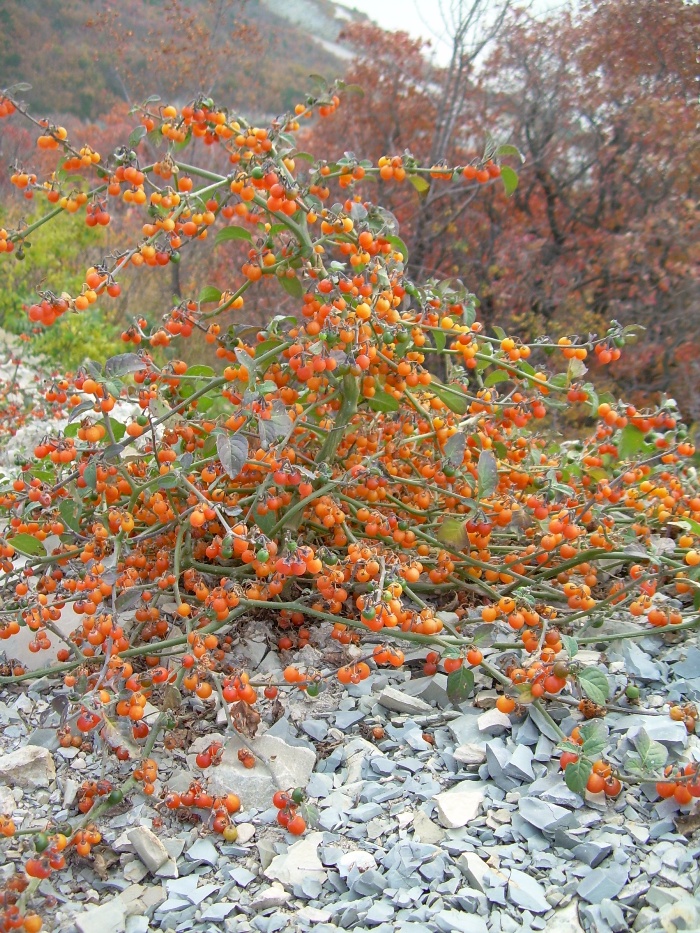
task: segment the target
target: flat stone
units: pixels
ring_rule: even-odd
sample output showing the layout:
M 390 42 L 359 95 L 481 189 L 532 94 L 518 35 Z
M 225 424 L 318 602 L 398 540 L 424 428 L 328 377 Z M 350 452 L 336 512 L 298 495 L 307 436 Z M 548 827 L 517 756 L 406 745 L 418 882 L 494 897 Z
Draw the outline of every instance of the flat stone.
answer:
M 627 882 L 628 876 L 628 870 L 626 866 L 617 863 L 613 863 L 603 868 L 596 868 L 585 877 L 578 886 L 577 892 L 580 897 L 592 904 L 600 904 L 601 900 L 615 898 Z
M 594 839 L 591 839 L 573 847 L 572 852 L 577 859 L 588 865 L 592 868 L 596 868 L 613 850 L 612 844 L 605 842 L 601 842 Z
M 250 905 L 251 909 L 257 912 L 275 908 L 284 907 L 289 902 L 291 895 L 281 884 L 274 881 L 272 885 L 259 891 L 252 900 Z
M 224 902 L 211 905 L 205 908 L 201 914 L 201 919 L 205 921 L 220 922 L 226 918 L 231 913 L 235 910 L 239 909 L 239 905 L 235 903 L 226 903 Z
M 479 711 L 472 708 L 470 708 L 460 716 L 448 723 L 448 728 L 459 745 L 470 744 L 475 744 L 484 747 L 485 743 L 485 739 L 478 726 L 478 720 L 480 715 Z
M 256 829 L 253 823 L 241 823 L 236 825 L 236 827 L 238 834 L 236 841 L 239 844 L 243 845 L 249 842 L 254 838 Z
M 55 780 L 56 772 L 51 752 L 46 748 L 34 745 L 28 745 L 0 757 L 0 783 L 5 783 L 25 789 L 33 789 L 47 787 Z
M 387 709 L 401 713 L 421 715 L 422 714 L 430 713 L 434 710 L 427 702 L 417 697 L 413 697 L 391 686 L 385 686 L 379 695 L 378 702 Z
M 322 843 L 324 833 L 314 832 L 295 843 L 284 853 L 275 857 L 263 873 L 269 880 L 276 880 L 285 886 L 291 887 L 296 884 L 301 884 L 305 877 L 316 877 L 322 884 L 326 877 L 326 873 L 318 856 L 318 847 Z
M 573 901 L 564 908 L 555 910 L 551 917 L 547 920 L 547 933 L 583 933 L 583 929 L 580 924 L 578 917 L 577 903 Z
M 169 855 L 162 842 L 151 830 L 144 826 L 138 826 L 127 833 L 128 838 L 139 858 L 153 875 L 169 860 Z
M 455 760 L 460 763 L 469 766 L 478 766 L 485 762 L 486 758 L 485 746 L 472 743 L 466 743 L 456 747 L 452 753 Z
M 331 920 L 332 916 L 332 911 L 321 909 L 307 905 L 295 911 L 295 917 L 306 922 L 311 924 L 318 923 L 325 923 Z
M 638 913 L 633 925 L 633 929 L 639 933 L 644 933 L 648 930 L 653 930 L 655 931 L 659 929 L 657 922 L 659 918 L 658 913 L 651 908 L 647 907 L 643 907 Z
M 524 872 L 516 869 L 511 869 L 508 884 L 508 896 L 512 903 L 521 908 L 536 913 L 547 913 L 552 907 L 546 899 L 544 889 L 541 884 Z
M 126 919 L 126 906 L 119 896 L 76 917 L 75 924 L 80 933 L 121 933 L 125 933 Z
M 700 924 L 700 911 L 697 899 L 687 895 L 686 898 L 665 906 L 658 912 L 661 924 L 666 933 L 677 933 L 677 931 L 685 931 L 696 930 Z
M 342 878 L 347 878 L 353 870 L 357 870 L 361 872 L 376 868 L 377 864 L 373 855 L 369 852 L 362 850 L 355 850 L 353 851 L 344 853 L 338 860 L 336 866 L 339 873 Z
M 313 739 L 317 741 L 322 741 L 326 736 L 328 732 L 328 725 L 324 720 L 310 719 L 301 723 L 302 730 Z
M 540 830 L 550 830 L 569 825 L 574 821 L 574 815 L 569 810 L 551 803 L 546 802 L 534 797 L 522 797 L 518 802 L 518 809 L 520 814 L 526 821 Z
M 208 790 L 217 797 L 232 792 L 239 796 L 245 809 L 256 808 L 262 810 L 267 809 L 271 798 L 276 790 L 306 786 L 316 764 L 316 753 L 306 744 L 291 744 L 281 737 L 267 733 L 248 742 L 251 750 L 260 757 L 253 769 L 245 768 L 238 758 L 238 751 L 246 746 L 237 736 L 230 737 L 225 745 L 220 765 L 212 769 Z
M 678 662 L 673 666 L 676 677 L 684 679 L 694 679 L 699 676 L 700 668 L 700 649 L 693 647 L 689 647 L 686 654 L 685 660 Z
M 484 880 L 484 876 L 489 872 L 490 866 L 474 852 L 464 852 L 459 857 L 456 864 L 471 886 L 484 894 L 487 886 Z
M 433 798 L 437 806 L 439 822 L 446 828 L 451 829 L 463 827 L 477 816 L 479 810 L 485 799 L 484 785 L 480 783 L 470 787 L 459 785 L 457 789 L 438 794 Z
M 373 925 L 388 922 L 394 917 L 395 909 L 391 904 L 386 901 L 378 901 L 374 903 L 365 916 L 363 922 L 368 923 Z
M 448 708 L 450 703 L 447 688 L 447 676 L 441 672 L 429 677 L 419 677 L 402 684 L 402 692 L 422 699 L 426 702 L 441 709 Z
M 476 915 L 452 909 L 442 909 L 432 917 L 432 921 L 442 933 L 487 933 L 488 929 L 486 922 L 483 918 Z
M 659 910 L 666 905 L 687 897 L 687 892 L 682 888 L 676 886 L 672 887 L 663 887 L 655 885 L 646 892 L 645 899 L 650 906 Z
M 16 808 L 16 801 L 11 789 L 4 786 L 0 786 L 0 814 L 7 816 L 11 816 Z
M 512 728 L 511 718 L 496 708 L 494 708 L 485 712 L 478 717 L 478 728 L 481 733 L 485 733 L 489 735 L 500 735 Z
M 201 838 L 196 840 L 194 844 L 188 848 L 185 854 L 186 859 L 196 862 L 202 862 L 214 867 L 218 864 L 219 858 L 219 854 L 216 848 L 210 840 Z
M 354 710 L 348 711 L 340 711 L 335 714 L 335 724 L 338 729 L 347 730 L 365 718 L 365 715 L 362 711 Z
M 533 781 L 535 777 L 532 767 L 533 753 L 527 745 L 518 745 L 504 769 L 505 773 L 509 776 L 515 778 L 520 781 Z
M 539 709 L 531 705 L 528 709 L 528 714 L 537 727 L 539 731 L 554 743 L 559 743 L 560 737 L 556 730 L 548 720 L 542 714 Z
M 45 748 L 52 752 L 59 748 L 59 741 L 56 729 L 48 728 L 38 728 L 33 731 L 27 740 L 27 745 L 33 745 Z
M 630 640 L 622 642 L 621 653 L 625 661 L 625 667 L 627 672 L 632 676 L 648 682 L 658 681 L 662 679 L 662 672 L 660 666 L 653 662 L 650 657 L 635 644 Z
M 629 928 L 623 912 L 619 905 L 609 899 L 602 901 L 599 907 L 601 917 L 614 933 L 624 933 Z
M 414 839 L 422 843 L 437 845 L 441 843 L 445 836 L 445 830 L 442 828 L 421 810 L 418 810 L 415 815 L 412 824 L 414 832 Z

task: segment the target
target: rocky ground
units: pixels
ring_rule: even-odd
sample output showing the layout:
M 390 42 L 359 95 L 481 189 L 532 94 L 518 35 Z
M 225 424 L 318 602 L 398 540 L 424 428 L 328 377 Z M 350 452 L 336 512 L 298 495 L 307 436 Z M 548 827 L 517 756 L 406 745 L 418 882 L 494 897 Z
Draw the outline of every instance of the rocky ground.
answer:
M 41 889 L 49 898 L 48 929 L 74 933 L 145 933 L 149 931 L 330 931 L 512 933 L 546 929 L 551 933 L 643 931 L 653 933 L 700 929 L 700 813 L 671 800 L 659 801 L 652 785 L 633 785 L 613 801 L 590 795 L 584 800 L 567 788 L 558 772 L 555 732 L 537 712 L 507 718 L 493 707 L 494 693 L 477 677 L 476 697 L 454 708 L 447 699 L 444 676 L 423 677 L 417 654 L 407 671 L 378 671 L 356 687 L 335 685 L 314 700 L 298 692 L 283 700 L 283 710 L 267 709 L 252 748 L 269 763 L 245 770 L 236 758 L 240 742 L 226 733 L 225 713 L 193 697 L 180 712 L 179 748 L 159 757 L 162 768 L 153 798 L 136 795 L 98 821 L 104 838 L 88 860 L 72 855 L 67 869 L 42 882 Z M 130 768 L 104 756 L 98 745 L 90 752 L 58 747 L 55 731 L 68 714 L 65 691 L 45 678 L 3 695 L 0 705 L 0 804 L 21 829 L 45 826 L 47 819 L 76 819 L 75 798 L 82 780 L 129 775 Z M 622 668 L 633 670 L 645 686 L 642 699 L 654 715 L 644 715 L 632 706 L 608 713 L 611 759 L 621 762 L 642 730 L 669 749 L 670 759 L 700 760 L 700 740 L 669 718 L 663 706 L 669 683 L 671 700 L 700 698 L 700 649 L 693 643 L 666 644 L 659 636 L 636 642 L 614 641 L 602 659 L 612 679 L 623 681 Z M 193 759 L 218 733 L 226 744 L 221 765 L 206 772 L 211 790 L 236 791 L 244 805 L 235 818 L 239 838 L 233 844 L 161 804 L 162 785 L 181 792 L 201 773 Z M 278 827 L 270 798 L 275 787 L 304 786 L 319 816 L 299 840 Z M 276 676 L 282 662 L 254 627 L 236 649 L 252 671 Z M 6 880 L 19 866 L 27 841 L 18 835 L 0 847 L 0 878 Z M 551 713 L 567 734 L 575 723 L 571 706 L 553 703 Z M 306 647 L 306 662 L 323 667 L 321 653 Z

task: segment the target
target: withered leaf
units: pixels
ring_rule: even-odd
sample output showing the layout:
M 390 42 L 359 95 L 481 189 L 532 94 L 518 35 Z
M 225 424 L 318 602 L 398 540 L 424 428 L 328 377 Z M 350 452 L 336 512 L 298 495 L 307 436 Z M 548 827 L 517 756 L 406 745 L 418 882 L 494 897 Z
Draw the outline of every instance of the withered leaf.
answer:
M 261 718 L 260 714 L 248 704 L 243 701 L 238 701 L 231 704 L 230 709 L 231 719 L 234 727 L 240 734 L 250 738 L 254 738 Z
M 176 710 L 181 706 L 182 700 L 182 696 L 178 688 L 172 684 L 170 684 L 165 687 L 163 694 L 162 707 L 162 711 L 171 710 Z

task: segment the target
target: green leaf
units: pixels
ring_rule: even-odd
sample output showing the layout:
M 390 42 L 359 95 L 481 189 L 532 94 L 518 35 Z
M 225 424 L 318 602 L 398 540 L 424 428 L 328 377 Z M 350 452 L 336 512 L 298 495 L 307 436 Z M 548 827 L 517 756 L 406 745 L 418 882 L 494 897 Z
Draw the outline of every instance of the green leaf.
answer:
M 201 291 L 198 298 L 198 303 L 211 303 L 220 301 L 222 294 L 220 290 L 212 286 L 205 286 Z
M 449 463 L 456 468 L 462 465 L 466 448 L 466 438 L 463 433 L 459 432 L 450 437 L 446 442 L 444 450 L 445 456 Z
M 188 368 L 187 375 L 192 376 L 213 377 L 215 373 L 212 367 L 202 364 L 198 364 Z
M 633 424 L 627 424 L 620 433 L 620 439 L 617 445 L 619 458 L 626 461 L 632 457 L 644 447 L 644 433 Z
M 128 140 L 128 144 L 129 148 L 135 148 L 146 135 L 148 131 L 144 125 L 139 125 L 132 130 Z
M 80 520 L 82 512 L 82 503 L 70 499 L 61 501 L 59 508 L 59 513 L 64 524 L 76 533 L 81 533 Z
M 608 743 L 608 730 L 604 723 L 600 720 L 591 720 L 578 727 L 583 740 L 582 751 L 584 756 L 586 756 L 593 760 L 598 759 Z
M 494 370 L 488 375 L 484 381 L 484 386 L 488 388 L 493 386 L 501 382 L 509 380 L 512 376 L 510 374 L 502 370 Z
M 409 175 L 409 180 L 419 194 L 422 196 L 426 195 L 430 188 L 430 183 L 421 175 L 413 175 Z
M 125 426 L 120 422 L 111 417 L 110 416 L 109 421 L 115 441 L 120 441 L 124 436 L 126 432 Z
M 368 406 L 373 410 L 379 412 L 394 412 L 399 410 L 399 403 L 396 398 L 380 388 L 377 388 L 373 397 L 366 399 Z
M 247 459 L 249 446 L 247 438 L 239 434 L 230 435 L 226 434 L 218 434 L 216 440 L 217 453 L 224 470 L 231 479 L 235 479 L 240 472 Z
M 644 772 L 655 772 L 660 770 L 666 763 L 668 755 L 667 749 L 659 742 L 651 739 L 642 727 L 639 731 L 633 741 L 639 757 L 640 770 Z M 631 764 L 628 760 L 627 765 Z
M 84 401 L 71 410 L 68 420 L 69 423 L 74 421 L 77 417 L 86 411 L 90 410 L 94 410 L 94 401 Z M 75 436 L 75 432 L 71 435 L 67 434 L 64 430 L 64 436 L 71 436 Z
M 258 428 L 261 445 L 264 451 L 279 438 L 288 436 L 292 428 L 292 420 L 285 406 L 280 400 L 276 400 L 273 404 L 271 413 L 269 417 L 265 419 L 258 417 Z
M 46 556 L 46 550 L 42 542 L 35 538 L 31 535 L 22 533 L 7 539 L 7 542 L 13 546 L 18 552 L 28 556 Z
M 470 636 L 471 642 L 478 647 L 487 647 L 493 644 L 496 636 L 494 631 L 496 627 L 492 624 L 484 623 L 476 626 Z
M 432 333 L 436 349 L 441 352 L 443 351 L 446 345 L 446 335 L 444 331 L 440 330 L 433 330 Z
M 581 687 L 586 696 L 593 702 L 598 705 L 603 705 L 609 697 L 610 693 L 610 689 L 608 679 L 605 673 L 598 668 L 593 667 L 581 670 L 578 674 L 578 679 Z
M 478 499 L 482 499 L 487 498 L 492 495 L 498 484 L 498 471 L 496 458 L 491 450 L 485 450 L 480 453 L 477 467 L 478 479 Z
M 592 770 L 592 761 L 586 758 L 582 757 L 578 761 L 567 764 L 564 775 L 565 783 L 570 790 L 582 796 L 585 794 L 586 786 Z
M 524 156 L 517 147 L 511 144 L 502 144 L 497 147 L 494 155 L 498 157 L 507 156 L 514 156 L 520 158 L 521 163 L 526 161 Z
M 278 337 L 273 337 L 257 345 L 255 351 L 255 358 L 258 359 L 266 353 L 276 347 L 281 345 L 282 341 Z
M 302 285 L 296 276 L 290 277 L 284 275 L 278 278 L 279 283 L 284 290 L 291 296 L 296 299 L 301 299 L 304 293 Z
M 404 263 L 408 261 L 408 250 L 404 241 L 399 236 L 387 236 L 386 239 L 394 248 L 402 254 Z
M 105 364 L 104 371 L 106 378 L 121 376 L 131 372 L 135 372 L 144 368 L 144 362 L 138 354 L 132 353 L 125 353 L 109 358 Z
M 475 680 L 474 675 L 471 669 L 463 666 L 448 674 L 447 683 L 447 693 L 450 700 L 453 704 L 457 705 L 465 701 L 473 691 Z
M 255 508 L 253 511 L 253 516 L 255 523 L 265 535 L 269 536 L 277 521 L 278 516 L 275 512 L 269 511 L 266 514 L 260 515 Z
M 430 389 L 450 410 L 456 414 L 463 415 L 467 413 L 469 406 L 468 400 L 460 393 L 446 386 L 432 382 Z
M 508 166 L 502 166 L 501 171 L 501 179 L 503 183 L 505 192 L 509 198 L 517 188 L 519 180 L 516 172 Z
M 158 489 L 169 489 L 178 487 L 181 481 L 181 477 L 177 471 L 172 470 L 158 478 Z
M 88 487 L 94 490 L 96 487 L 96 472 L 97 468 L 95 460 L 93 458 L 88 464 L 83 473 L 83 479 Z
M 572 659 L 577 654 L 579 647 L 577 640 L 574 637 L 566 635 L 561 635 L 560 638 L 567 652 L 569 659 Z
M 436 537 L 441 543 L 446 545 L 454 550 L 461 550 L 469 544 L 469 540 L 464 521 L 455 518 L 447 517 L 442 521 L 437 530 Z
M 249 231 L 239 226 L 232 225 L 222 229 L 216 234 L 215 241 L 215 245 L 234 239 L 243 240 L 252 244 L 252 237 Z

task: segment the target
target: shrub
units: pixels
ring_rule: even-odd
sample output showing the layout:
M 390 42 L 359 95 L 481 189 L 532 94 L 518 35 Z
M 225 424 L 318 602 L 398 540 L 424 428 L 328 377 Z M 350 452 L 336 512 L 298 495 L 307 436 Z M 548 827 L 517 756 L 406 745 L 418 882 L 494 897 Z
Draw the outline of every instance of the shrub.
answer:
M 562 739 L 566 782 L 577 791 L 601 782 L 611 797 L 622 786 L 603 756 L 610 683 L 604 671 L 577 661 L 578 646 L 612 638 L 592 631 L 624 608 L 639 621 L 632 638 L 660 630 L 684 632 L 697 625 L 700 512 L 694 449 L 670 402 L 647 412 L 602 396 L 584 379 L 589 353 L 609 364 L 619 357 L 629 332 L 613 323 L 603 335 L 522 344 L 495 327 L 490 335 L 476 319 L 476 301 L 457 280 L 415 283 L 404 276 L 406 250 L 392 215 L 367 199 L 370 181 L 396 185 L 415 178 L 469 185 L 515 183 L 492 146 L 474 166 L 418 166 L 409 154 L 384 156 L 375 166 L 347 154 L 337 162 L 314 161 L 295 150 L 294 132 L 313 111 L 324 117 L 340 104 L 334 89 L 265 128 L 251 126 L 201 97 L 179 110 L 146 102 L 127 146 L 107 160 L 71 143 L 61 128 L 41 124 L 39 142 L 85 174 L 85 188 L 50 195 L 67 210 L 99 212 L 111 196 L 142 210 L 131 249 L 88 268 L 81 290 L 70 297 L 43 292 L 27 314 L 43 325 L 117 295 L 124 277 L 168 266 L 196 239 L 230 254 L 231 286 L 223 293 L 210 287 L 170 308 L 152 332 L 140 318 L 123 332 L 131 350 L 53 381 L 44 388 L 47 401 L 65 405 L 73 421 L 62 435 L 42 438 L 17 478 L 2 491 L 3 639 L 31 628 L 33 652 L 51 651 L 42 671 L 9 670 L 0 683 L 60 674 L 79 715 L 77 731 L 100 736 L 133 773 L 119 788 L 86 789 L 70 842 L 84 855 L 99 835 L 93 820 L 127 792 L 153 793 L 164 729 L 175 722 L 184 696 L 213 705 L 218 694 L 233 730 L 253 734 L 263 706 L 290 689 L 316 696 L 332 675 L 344 684 L 363 680 L 375 666 L 401 666 L 404 648 L 425 646 L 427 674 L 443 666 L 454 703 L 470 697 L 477 667 L 503 690 L 497 706 L 508 715 L 556 696 L 592 720 Z M 330 674 L 288 662 L 281 681 L 252 677 L 230 663 L 231 629 L 257 617 L 276 630 L 282 652 L 313 642 L 317 625 L 328 622 L 345 658 Z M 250 289 L 274 281 L 295 313 L 278 315 L 259 331 L 239 322 Z M 230 837 L 237 799 L 213 798 L 199 782 L 186 795 L 166 794 L 165 804 L 211 809 L 213 829 Z M 547 429 L 550 412 L 575 405 L 591 427 L 566 443 Z M 303 794 L 280 788 L 279 821 L 294 833 L 304 830 Z M 220 371 L 187 360 L 187 338 L 199 331 L 215 347 Z M 146 133 L 163 147 L 155 164 L 142 164 L 138 144 Z M 125 424 L 110 414 L 119 400 L 131 400 L 142 413 Z M 22 231 L 0 231 L 0 247 L 6 254 L 22 250 Z M 151 350 L 182 345 L 181 357 L 157 366 Z M 660 755 L 648 753 L 638 766 L 664 779 Z M 83 621 L 71 632 L 59 628 L 68 602 Z M 199 753 L 200 768 L 216 765 L 222 749 L 215 744 Z M 674 706 L 670 714 L 695 729 L 695 708 Z M 143 723 L 146 699 L 161 709 L 155 724 Z M 671 774 L 667 782 L 695 788 L 695 776 Z M 26 867 L 37 878 L 53 866 L 43 858 Z M 14 184 L 44 186 L 18 167 Z M 193 163 L 182 161 L 184 146 L 197 141 Z M 438 380 L 429 361 L 439 359 L 446 378 Z M 0 111 L 24 109 L 7 96 Z M 59 862 L 59 837 L 53 834 L 49 848 Z M 241 763 L 255 766 L 255 755 L 242 750 Z M 638 702 L 631 677 L 626 702 Z M 64 729 L 63 743 L 83 740 Z

